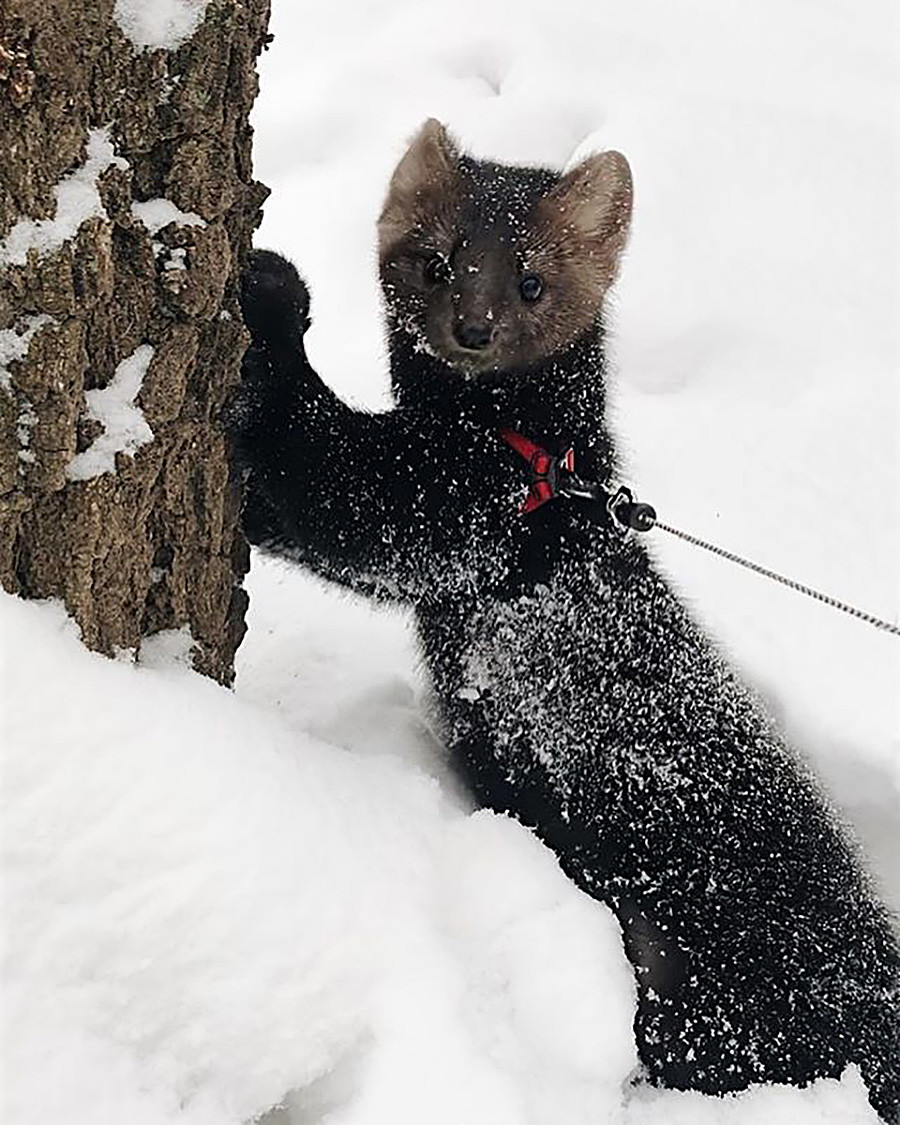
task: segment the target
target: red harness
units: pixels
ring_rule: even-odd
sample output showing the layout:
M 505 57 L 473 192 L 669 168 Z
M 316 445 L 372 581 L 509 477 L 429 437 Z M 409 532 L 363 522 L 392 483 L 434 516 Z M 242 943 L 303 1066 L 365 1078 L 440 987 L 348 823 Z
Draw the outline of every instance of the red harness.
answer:
M 498 431 L 500 437 L 528 462 L 532 470 L 533 478 L 527 497 L 519 509 L 521 514 L 527 514 L 558 496 L 600 504 L 604 507 L 614 526 L 626 533 L 633 531 L 647 532 L 656 524 L 656 513 L 651 505 L 636 501 L 630 489 L 624 486 L 609 490 L 598 482 L 583 481 L 575 475 L 574 449 L 570 448 L 560 457 L 555 457 L 523 435 L 509 428 L 503 428 Z
M 555 457 L 523 435 L 509 428 L 504 428 L 498 431 L 500 436 L 529 463 L 534 475 L 528 494 L 520 509 L 521 514 L 531 512 L 559 494 L 560 468 L 571 474 L 574 473 L 574 451 L 571 447 L 562 457 Z

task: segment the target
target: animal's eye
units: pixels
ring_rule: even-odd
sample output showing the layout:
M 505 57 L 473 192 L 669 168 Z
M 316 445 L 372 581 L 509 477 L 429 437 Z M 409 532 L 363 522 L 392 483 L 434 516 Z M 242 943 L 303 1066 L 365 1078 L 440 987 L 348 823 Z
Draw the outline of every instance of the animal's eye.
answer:
M 448 260 L 443 255 L 434 255 L 425 263 L 424 270 L 424 274 L 427 281 L 433 284 L 447 283 L 450 280 L 452 271 Z
M 544 287 L 541 279 L 537 274 L 530 273 L 523 276 L 520 281 L 519 288 L 520 294 L 523 300 L 527 302 L 535 302 L 540 298 Z

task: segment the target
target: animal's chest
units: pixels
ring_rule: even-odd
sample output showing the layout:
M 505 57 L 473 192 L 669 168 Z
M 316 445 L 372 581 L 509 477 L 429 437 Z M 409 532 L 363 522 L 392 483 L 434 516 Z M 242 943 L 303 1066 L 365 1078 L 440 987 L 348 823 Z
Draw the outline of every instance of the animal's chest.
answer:
M 713 731 L 722 720 L 710 657 L 671 596 L 646 570 L 636 552 L 611 559 L 599 543 L 593 558 L 577 547 L 558 556 L 548 581 L 502 597 L 482 591 L 471 597 L 447 598 L 419 608 L 420 633 L 448 745 L 481 746 L 511 783 L 528 782 L 538 769 L 565 810 L 644 800 L 651 791 L 667 809 L 696 775 L 694 740 L 700 727 Z
M 556 566 L 560 549 L 570 533 L 570 513 L 555 503 L 536 513 L 521 513 L 532 478 L 527 466 L 493 431 L 462 429 L 446 434 L 439 450 L 437 434 L 428 437 L 428 455 L 432 460 L 417 476 L 419 489 L 414 498 L 413 520 L 428 530 L 429 579 L 418 600 L 449 602 L 461 596 L 468 606 L 515 596 L 518 592 L 548 580 Z
M 604 680 L 605 621 L 599 609 L 605 594 L 601 580 L 591 588 L 588 572 L 557 562 L 549 581 L 503 597 L 484 593 L 471 598 L 454 598 L 420 610 L 419 618 L 423 647 L 450 743 L 464 741 L 475 730 L 488 730 L 495 755 L 513 765 L 525 755 L 537 759 L 552 772 L 566 757 L 585 755 L 596 743 L 600 718 L 597 707 Z

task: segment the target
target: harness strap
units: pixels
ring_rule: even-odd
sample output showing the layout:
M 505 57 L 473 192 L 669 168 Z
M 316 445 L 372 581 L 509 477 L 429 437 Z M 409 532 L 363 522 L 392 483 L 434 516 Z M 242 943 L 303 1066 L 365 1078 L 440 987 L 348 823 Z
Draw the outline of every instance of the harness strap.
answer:
M 528 462 L 534 475 L 528 494 L 520 509 L 520 513 L 525 514 L 534 510 L 561 493 L 560 486 L 560 468 L 569 473 L 574 473 L 574 450 L 570 448 L 561 458 L 556 458 L 534 442 L 511 428 L 501 428 L 499 432 L 500 437 L 505 441 Z

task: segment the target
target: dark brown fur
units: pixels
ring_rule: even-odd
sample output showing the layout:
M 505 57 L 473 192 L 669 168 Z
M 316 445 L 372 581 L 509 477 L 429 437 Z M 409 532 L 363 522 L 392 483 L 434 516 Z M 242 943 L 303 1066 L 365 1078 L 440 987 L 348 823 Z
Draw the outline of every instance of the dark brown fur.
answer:
M 533 369 L 593 328 L 605 294 L 615 278 L 619 258 L 627 240 L 632 204 L 632 183 L 628 162 L 618 152 L 605 152 L 587 158 L 564 176 L 533 168 L 533 198 L 522 197 L 522 179 L 514 181 L 496 166 L 466 159 L 438 121 L 425 122 L 393 175 L 379 223 L 380 272 L 389 310 L 404 319 L 401 327 L 420 338 L 422 347 L 455 367 L 474 373 Z M 488 324 L 494 332 L 490 345 L 479 349 L 462 348 L 453 329 L 460 324 Z M 523 302 L 517 286 L 527 273 L 540 276 L 544 292 L 534 304 Z M 437 255 L 447 263 L 452 275 L 443 283 L 429 282 L 425 266 Z M 512 207 L 505 206 L 512 183 L 520 189 Z M 485 199 L 495 205 L 486 212 Z

